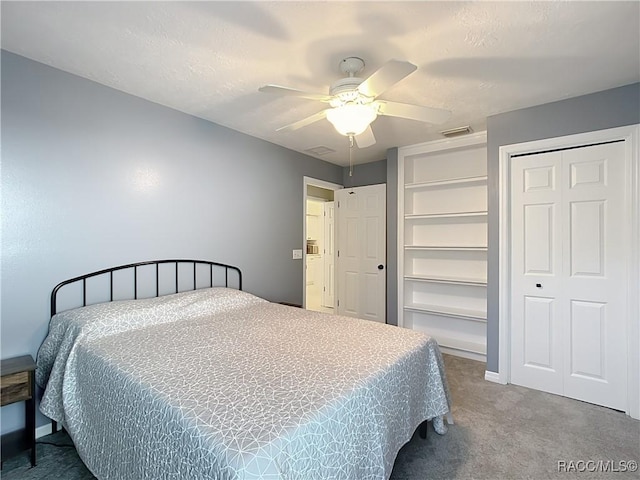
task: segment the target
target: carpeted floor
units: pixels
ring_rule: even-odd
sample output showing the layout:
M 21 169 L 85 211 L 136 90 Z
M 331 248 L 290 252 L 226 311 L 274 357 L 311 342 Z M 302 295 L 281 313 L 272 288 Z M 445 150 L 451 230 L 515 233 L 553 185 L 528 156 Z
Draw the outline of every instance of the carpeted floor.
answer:
M 640 478 L 638 472 L 624 471 L 624 466 L 640 460 L 640 422 L 631 419 L 623 413 L 585 403 L 516 386 L 501 386 L 484 380 L 485 364 L 451 356 L 445 356 L 448 379 L 453 399 L 453 414 L 455 423 L 444 436 L 437 435 L 430 426 L 427 439 L 423 440 L 416 435 L 399 453 L 391 476 L 392 480 L 461 479 L 546 479 L 550 478 L 613 479 Z M 42 442 L 70 445 L 66 447 L 38 444 L 38 467 L 30 468 L 27 453 L 5 462 L 1 477 L 7 480 L 40 480 L 45 479 L 68 480 L 85 480 L 94 478 L 79 459 L 68 436 L 63 431 L 38 439 Z M 599 461 L 608 462 L 610 472 L 597 471 Z

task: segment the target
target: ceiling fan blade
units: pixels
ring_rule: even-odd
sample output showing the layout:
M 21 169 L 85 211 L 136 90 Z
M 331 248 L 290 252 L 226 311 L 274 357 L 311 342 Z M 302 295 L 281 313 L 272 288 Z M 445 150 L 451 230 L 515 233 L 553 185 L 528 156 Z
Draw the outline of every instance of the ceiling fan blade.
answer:
M 370 124 L 365 131 L 361 134 L 354 137 L 357 144 L 360 149 L 368 147 L 375 144 L 376 140 L 371 127 Z
M 319 94 L 306 92 L 292 88 L 269 84 L 259 88 L 258 90 L 261 92 L 274 94 L 282 96 L 294 96 L 296 97 L 327 102 L 329 102 L 333 97 L 323 94 Z
M 417 66 L 408 62 L 393 59 L 384 64 L 383 66 L 362 82 L 357 88 L 360 93 L 368 97 L 377 97 L 390 87 L 404 78 L 416 70 Z
M 451 112 L 447 110 L 429 107 L 394 102 L 390 102 L 378 100 L 379 109 L 378 114 L 383 115 L 392 116 L 411 119 L 432 124 L 441 124 L 447 121 L 451 115 Z
M 328 109 L 325 109 L 315 114 L 293 123 L 279 128 L 275 131 L 281 131 L 285 130 L 289 131 L 293 131 L 311 124 L 323 119 L 326 118 L 326 113 Z

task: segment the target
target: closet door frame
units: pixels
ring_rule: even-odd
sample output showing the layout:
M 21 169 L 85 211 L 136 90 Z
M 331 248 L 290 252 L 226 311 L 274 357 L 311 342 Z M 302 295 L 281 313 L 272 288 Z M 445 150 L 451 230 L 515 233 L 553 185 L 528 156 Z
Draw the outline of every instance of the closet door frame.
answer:
M 636 419 L 640 418 L 640 297 L 632 293 L 640 291 L 640 254 L 638 246 L 640 242 L 640 195 L 639 191 L 640 173 L 638 154 L 640 135 L 640 125 L 628 126 L 542 140 L 504 146 L 499 149 L 499 301 L 498 309 L 499 320 L 499 360 L 497 376 L 487 371 L 486 379 L 504 384 L 510 383 L 511 333 L 511 258 L 510 191 L 511 159 L 513 155 L 565 148 L 617 140 L 625 140 L 625 217 L 628 221 L 625 236 L 626 252 L 630 261 L 630 267 L 627 278 L 628 296 L 627 304 L 628 364 L 627 386 L 628 390 L 626 413 Z

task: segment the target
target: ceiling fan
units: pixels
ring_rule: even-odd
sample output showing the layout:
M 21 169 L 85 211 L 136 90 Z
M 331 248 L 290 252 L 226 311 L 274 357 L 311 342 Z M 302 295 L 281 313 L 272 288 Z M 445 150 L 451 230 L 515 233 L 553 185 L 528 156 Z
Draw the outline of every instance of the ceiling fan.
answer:
M 366 79 L 354 76 L 364 69 L 365 63 L 360 57 L 347 57 L 340 62 L 340 70 L 346 77 L 338 80 L 330 86 L 329 95 L 318 93 L 310 93 L 292 88 L 269 84 L 259 88 L 260 92 L 270 93 L 285 96 L 293 96 L 328 103 L 330 107 L 308 117 L 277 129 L 293 131 L 325 118 L 330 121 L 338 132 L 355 140 L 359 148 L 364 148 L 375 144 L 375 137 L 370 125 L 380 115 L 406 118 L 434 124 L 444 123 L 452 113 L 447 110 L 377 99 L 386 90 L 415 71 L 417 67 L 409 62 L 394 59 L 389 61 Z

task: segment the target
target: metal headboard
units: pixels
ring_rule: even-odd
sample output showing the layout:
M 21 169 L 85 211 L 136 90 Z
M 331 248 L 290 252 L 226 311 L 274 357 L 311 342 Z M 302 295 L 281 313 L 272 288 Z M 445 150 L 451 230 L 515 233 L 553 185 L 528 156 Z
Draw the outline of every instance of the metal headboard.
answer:
M 242 274 L 239 268 L 233 266 L 220 263 L 201 260 L 179 259 L 168 259 L 166 260 L 155 260 L 135 263 L 113 267 L 90 273 L 66 280 L 55 286 L 51 295 L 51 317 L 57 313 L 57 297 L 61 288 L 74 283 L 81 282 L 82 298 L 82 306 L 87 306 L 87 279 L 104 275 L 109 275 L 109 301 L 113 301 L 114 284 L 113 279 L 113 272 L 122 270 L 133 269 L 133 295 L 134 299 L 138 299 L 138 268 L 144 266 L 155 265 L 155 297 L 160 296 L 159 290 L 160 288 L 160 272 L 159 265 L 164 264 L 175 264 L 175 287 L 173 292 L 163 293 L 163 295 L 171 293 L 178 293 L 180 284 L 180 270 L 179 265 L 186 264 L 191 264 L 193 268 L 193 290 L 197 290 L 197 279 L 203 277 L 198 275 L 198 270 L 197 265 L 205 265 L 209 267 L 209 286 L 214 288 L 214 267 L 220 270 L 224 270 L 224 286 L 229 288 L 229 271 L 237 273 L 237 288 L 242 291 Z

